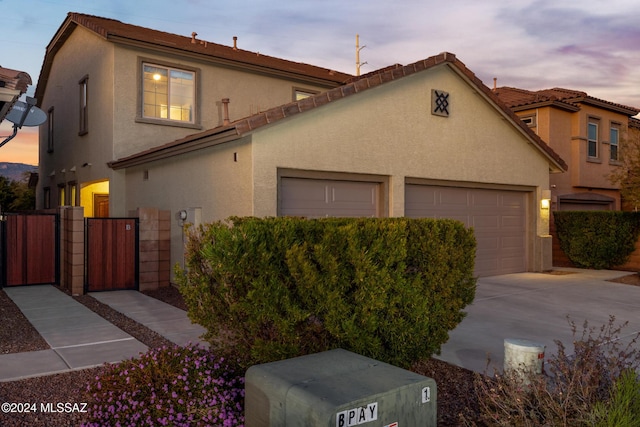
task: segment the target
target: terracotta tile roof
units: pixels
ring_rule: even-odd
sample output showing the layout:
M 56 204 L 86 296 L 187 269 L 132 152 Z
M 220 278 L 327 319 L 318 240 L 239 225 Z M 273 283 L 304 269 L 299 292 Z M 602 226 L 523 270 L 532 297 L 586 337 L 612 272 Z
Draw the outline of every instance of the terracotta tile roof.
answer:
M 640 119 L 639 119 L 632 117 L 630 118 L 629 119 L 629 127 L 640 129 Z
M 475 76 L 473 72 L 452 53 L 445 52 L 409 65 L 387 67 L 383 71 L 370 73 L 344 85 L 299 101 L 286 104 L 236 121 L 230 124 L 191 135 L 181 139 L 108 163 L 111 168 L 119 169 L 178 154 L 236 139 L 259 128 L 322 106 L 393 81 L 445 63 L 467 79 L 504 113 L 549 160 L 555 165 L 555 169 L 567 171 L 568 167 L 564 160 L 518 118 L 510 108 Z
M 26 92 L 28 86 L 32 84 L 32 80 L 29 74 L 25 72 L 11 69 L 7 68 L 0 67 L 0 82 L 1 87 L 20 91 L 22 93 Z
M 325 68 L 278 58 L 259 53 L 240 49 L 234 46 L 227 46 L 198 39 L 197 36 L 184 36 L 124 23 L 118 20 L 71 12 L 54 36 L 47 49 L 36 94 L 39 99 L 44 92 L 52 61 L 57 51 L 75 28 L 81 26 L 90 30 L 107 40 L 114 42 L 144 46 L 167 51 L 178 51 L 183 54 L 196 55 L 204 60 L 280 74 L 297 75 L 304 79 L 314 79 L 330 86 L 342 84 L 353 76 L 352 75 Z
M 501 87 L 494 89 L 494 93 L 508 106 L 516 111 L 524 109 L 550 105 L 574 111 L 580 110 L 580 104 L 589 104 L 615 111 L 632 116 L 640 113 L 640 109 L 612 102 L 589 96 L 586 92 L 562 88 L 545 89 L 537 91 L 532 91 L 510 87 Z

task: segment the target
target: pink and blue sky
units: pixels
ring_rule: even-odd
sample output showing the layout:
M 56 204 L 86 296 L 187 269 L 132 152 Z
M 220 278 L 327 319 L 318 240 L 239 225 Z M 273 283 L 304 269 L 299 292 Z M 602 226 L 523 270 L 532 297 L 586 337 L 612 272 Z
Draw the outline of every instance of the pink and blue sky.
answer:
M 532 90 L 561 87 L 584 91 L 593 97 L 640 108 L 640 8 L 636 0 L 402 0 L 395 2 L 384 0 L 232 0 L 223 2 L 212 0 L 0 0 L 2 23 L 0 30 L 0 66 L 29 72 L 34 82 L 27 93 L 33 96 L 47 45 L 70 11 L 117 19 L 124 22 L 187 36 L 196 31 L 199 39 L 232 46 L 232 37 L 237 35 L 239 48 L 355 74 L 355 35 L 360 34 L 362 72 L 366 73 L 395 63 L 408 64 L 445 51 L 454 53 L 490 88 L 496 76 L 499 86 L 511 86 Z M 38 164 L 37 128 L 23 128 L 16 138 L 0 149 L 0 161 Z M 11 123 L 0 124 L 0 136 L 11 134 Z

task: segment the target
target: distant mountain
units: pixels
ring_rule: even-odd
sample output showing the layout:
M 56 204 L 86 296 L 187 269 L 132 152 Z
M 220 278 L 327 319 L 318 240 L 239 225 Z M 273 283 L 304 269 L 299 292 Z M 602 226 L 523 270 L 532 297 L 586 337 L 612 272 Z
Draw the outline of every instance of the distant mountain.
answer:
M 0 162 L 0 176 L 4 176 L 11 180 L 20 181 L 25 179 L 24 174 L 26 172 L 37 172 L 38 167 L 36 166 L 20 163 Z

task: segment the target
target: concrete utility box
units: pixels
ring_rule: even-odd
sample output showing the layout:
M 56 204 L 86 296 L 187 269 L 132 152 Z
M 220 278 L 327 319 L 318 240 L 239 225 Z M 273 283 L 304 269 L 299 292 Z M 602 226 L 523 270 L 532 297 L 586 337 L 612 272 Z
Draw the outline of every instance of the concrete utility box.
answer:
M 245 426 L 250 427 L 302 427 L 343 427 L 361 425 L 368 427 L 394 427 L 437 426 L 437 392 L 435 380 L 382 362 L 340 349 L 265 364 L 252 366 L 245 375 Z

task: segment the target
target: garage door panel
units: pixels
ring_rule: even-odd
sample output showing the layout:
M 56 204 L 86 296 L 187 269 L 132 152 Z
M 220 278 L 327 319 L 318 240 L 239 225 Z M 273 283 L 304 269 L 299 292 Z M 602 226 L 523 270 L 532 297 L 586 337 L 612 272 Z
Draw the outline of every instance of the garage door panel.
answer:
M 484 193 L 471 194 L 472 198 L 472 203 L 474 207 L 496 208 L 500 205 L 500 201 L 498 195 L 482 192 Z M 469 191 L 465 189 L 464 191 Z
M 441 192 L 437 198 L 439 205 L 450 206 L 456 205 L 459 206 L 469 206 L 469 201 L 467 193 L 464 191 L 450 191 L 448 192 Z
M 477 243 L 475 275 L 485 276 L 526 271 L 527 247 L 526 220 L 526 193 L 514 191 L 419 185 L 410 184 L 405 187 L 405 216 L 410 217 L 431 217 L 456 219 L 473 228 Z M 430 203 L 434 196 L 438 203 L 434 207 Z M 429 202 L 424 202 L 425 197 Z
M 331 217 L 372 217 L 378 215 L 378 205 L 379 183 L 295 178 L 281 178 L 280 187 L 280 199 L 279 216 L 298 216 L 310 218 Z
M 488 216 L 479 215 L 472 217 L 472 225 L 475 229 L 479 230 L 488 229 L 495 230 L 499 228 L 500 224 L 500 217 L 494 215 Z

